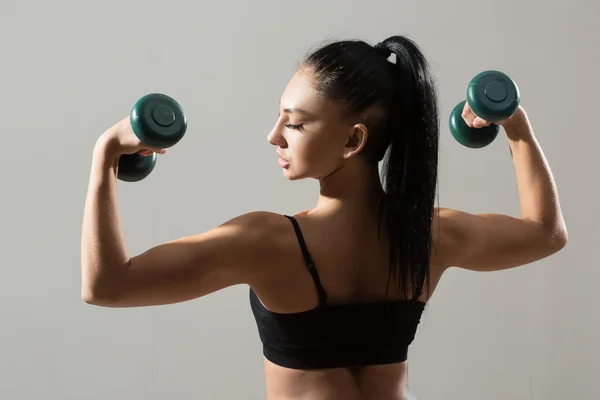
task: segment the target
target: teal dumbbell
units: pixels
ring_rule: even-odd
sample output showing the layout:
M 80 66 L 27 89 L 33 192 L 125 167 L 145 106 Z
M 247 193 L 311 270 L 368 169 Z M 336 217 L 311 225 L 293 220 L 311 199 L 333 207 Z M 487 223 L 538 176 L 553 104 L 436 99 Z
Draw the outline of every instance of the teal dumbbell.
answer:
M 174 146 L 183 138 L 187 129 L 187 117 L 179 103 L 169 96 L 158 93 L 151 93 L 140 98 L 135 104 L 130 113 L 130 120 L 133 131 L 142 143 L 152 148 L 166 148 Z M 138 153 L 129 155 L 124 155 L 119 158 L 117 179 L 127 182 L 137 182 L 147 177 L 153 170 L 156 164 L 157 156 L 154 152 L 151 156 L 143 156 Z
M 495 140 L 499 132 L 499 126 L 495 123 L 510 117 L 518 108 L 520 101 L 520 94 L 516 83 L 508 76 L 500 71 L 489 70 L 480 73 L 473 78 L 467 87 L 467 100 L 463 101 L 456 105 L 450 114 L 450 131 L 454 138 L 461 144 L 470 148 L 481 148 L 487 146 Z M 493 123 L 489 126 L 481 128 L 472 128 L 467 125 L 461 115 L 466 101 L 476 116 Z

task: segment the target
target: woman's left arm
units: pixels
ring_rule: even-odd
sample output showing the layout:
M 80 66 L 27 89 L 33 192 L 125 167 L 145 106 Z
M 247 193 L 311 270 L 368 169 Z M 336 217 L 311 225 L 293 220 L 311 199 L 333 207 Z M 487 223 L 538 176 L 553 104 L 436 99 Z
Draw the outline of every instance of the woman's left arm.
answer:
M 109 307 L 129 307 L 176 303 L 202 296 L 232 285 L 244 283 L 250 284 L 261 277 L 261 269 L 265 268 L 273 241 L 269 221 L 273 220 L 272 214 L 265 212 L 253 212 L 235 218 L 207 232 L 198 235 L 182 238 L 156 246 L 134 257 L 128 254 L 117 203 L 117 170 L 120 151 L 118 141 L 110 134 L 106 134 L 98 140 L 93 152 L 91 173 L 83 217 L 81 248 L 82 298 L 86 303 Z

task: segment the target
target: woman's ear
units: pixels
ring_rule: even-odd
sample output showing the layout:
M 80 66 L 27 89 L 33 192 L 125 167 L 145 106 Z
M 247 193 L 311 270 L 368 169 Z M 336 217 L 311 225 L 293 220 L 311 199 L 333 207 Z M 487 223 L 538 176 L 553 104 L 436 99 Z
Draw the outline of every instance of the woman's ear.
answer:
M 348 135 L 345 145 L 343 157 L 346 159 L 348 159 L 359 153 L 364 147 L 366 143 L 368 136 L 368 128 L 363 123 L 353 125 L 351 130 Z

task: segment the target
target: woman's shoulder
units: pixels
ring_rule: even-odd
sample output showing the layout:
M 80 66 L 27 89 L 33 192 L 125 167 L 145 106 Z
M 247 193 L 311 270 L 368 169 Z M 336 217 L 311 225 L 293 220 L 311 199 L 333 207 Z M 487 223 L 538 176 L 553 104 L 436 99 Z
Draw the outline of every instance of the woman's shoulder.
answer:
M 270 211 L 252 211 L 240 215 L 229 220 L 224 224 L 243 230 L 245 236 L 266 254 L 273 256 L 278 251 L 282 249 L 282 244 L 288 242 L 289 237 L 292 232 L 290 219 L 286 217 L 291 216 L 295 218 L 299 217 L 301 213 L 293 214 L 289 215 Z
M 237 226 L 245 231 L 250 237 L 254 236 L 258 239 L 265 239 L 277 237 L 285 227 L 289 226 L 289 222 L 284 214 L 268 211 L 258 210 L 260 211 L 251 211 L 237 216 L 227 221 L 225 224 L 232 226 Z

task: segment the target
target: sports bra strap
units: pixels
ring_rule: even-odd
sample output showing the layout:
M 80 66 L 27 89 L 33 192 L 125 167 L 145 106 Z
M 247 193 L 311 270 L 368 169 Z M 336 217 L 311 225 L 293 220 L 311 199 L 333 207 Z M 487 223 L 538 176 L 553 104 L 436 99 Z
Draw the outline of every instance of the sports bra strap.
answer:
M 294 217 L 287 215 L 283 215 L 291 221 L 296 235 L 301 248 L 302 253 L 306 264 L 315 284 L 318 293 L 319 299 L 319 303 L 321 306 L 326 305 L 327 301 L 327 294 L 322 285 L 313 260 L 308 250 L 298 223 Z

